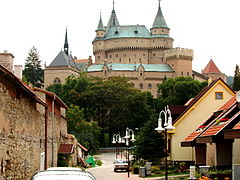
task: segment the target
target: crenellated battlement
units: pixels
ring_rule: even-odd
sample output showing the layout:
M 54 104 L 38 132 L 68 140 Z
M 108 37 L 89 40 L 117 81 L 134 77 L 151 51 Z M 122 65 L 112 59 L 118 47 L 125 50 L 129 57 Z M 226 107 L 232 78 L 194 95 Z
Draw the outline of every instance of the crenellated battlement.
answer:
M 192 59 L 193 57 L 193 50 L 191 49 L 177 47 L 177 48 L 170 49 L 165 51 L 165 56 L 168 60 L 169 57 L 179 57 L 177 58 L 182 57 L 187 57 Z

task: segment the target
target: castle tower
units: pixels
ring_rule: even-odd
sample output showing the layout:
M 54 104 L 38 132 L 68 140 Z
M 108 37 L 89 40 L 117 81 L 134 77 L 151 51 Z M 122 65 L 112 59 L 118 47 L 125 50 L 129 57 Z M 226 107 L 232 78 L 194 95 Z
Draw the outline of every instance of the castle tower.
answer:
M 113 1 L 113 9 L 110 17 L 107 25 L 107 30 L 109 27 L 120 26 L 118 19 L 116 15 L 116 13 L 114 7 L 115 3 L 114 5 L 114 0 Z
M 1 65 L 7 69 L 8 71 L 13 72 L 13 60 L 14 56 L 10 53 L 6 52 L 8 51 L 6 50 L 2 53 L 0 53 L 0 65 Z
M 69 54 L 69 47 L 67 34 L 67 30 L 66 28 L 64 47 L 64 51 L 61 50 L 55 58 L 50 64 L 50 65 L 45 68 L 44 73 L 44 88 L 48 87 L 51 84 L 58 84 L 65 83 L 65 80 L 69 75 L 73 75 L 77 76 L 79 71 L 79 69 L 76 63 L 75 63 L 71 54 Z

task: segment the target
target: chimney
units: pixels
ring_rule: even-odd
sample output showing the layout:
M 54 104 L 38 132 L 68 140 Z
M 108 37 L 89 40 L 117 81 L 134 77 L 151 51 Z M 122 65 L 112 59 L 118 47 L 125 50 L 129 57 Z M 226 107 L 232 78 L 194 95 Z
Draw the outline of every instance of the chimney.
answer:
M 22 79 L 22 65 L 14 65 L 14 75 L 20 79 Z

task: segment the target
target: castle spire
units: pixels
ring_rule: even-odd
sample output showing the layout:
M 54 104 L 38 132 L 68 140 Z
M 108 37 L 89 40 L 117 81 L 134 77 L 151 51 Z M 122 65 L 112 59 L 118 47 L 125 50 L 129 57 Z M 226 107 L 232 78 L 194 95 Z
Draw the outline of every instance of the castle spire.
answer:
M 66 28 L 65 39 L 64 47 L 64 51 L 68 56 L 69 50 L 69 48 L 67 34 L 67 26 Z
M 159 5 L 157 14 L 154 21 L 152 28 L 167 28 L 169 29 L 162 13 L 160 1 L 162 0 L 157 0 L 159 1 Z
M 104 30 L 105 30 L 103 25 L 101 15 L 101 11 L 100 14 L 100 19 L 98 24 L 97 31 Z
M 115 1 L 113 0 L 113 9 L 109 20 L 107 25 L 107 29 L 112 26 L 120 26 L 116 15 L 115 8 Z

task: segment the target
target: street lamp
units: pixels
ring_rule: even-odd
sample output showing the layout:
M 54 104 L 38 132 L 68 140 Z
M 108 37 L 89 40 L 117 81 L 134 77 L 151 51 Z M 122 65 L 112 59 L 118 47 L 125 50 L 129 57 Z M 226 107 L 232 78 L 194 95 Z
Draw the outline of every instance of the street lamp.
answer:
M 168 180 L 168 175 L 167 158 L 168 153 L 167 150 L 167 131 L 169 130 L 173 130 L 176 128 L 172 126 L 172 122 L 171 111 L 169 109 L 168 105 L 159 113 L 158 126 L 158 127 L 154 129 L 159 133 L 162 133 L 164 131 L 165 142 L 164 143 L 165 160 L 165 180 Z M 162 120 L 161 115 L 163 114 L 164 116 L 164 124 L 161 123 L 163 123 Z
M 127 152 L 128 166 L 128 178 L 130 176 L 129 171 L 130 164 L 129 153 L 129 140 L 133 142 L 135 141 L 134 132 L 131 128 L 130 130 L 127 126 L 126 131 L 126 133 L 124 138 L 126 139 Z
M 117 158 L 117 152 L 118 154 L 117 149 L 117 143 L 122 143 L 123 141 L 121 136 L 119 135 L 121 134 L 114 134 L 113 137 L 112 143 L 115 144 L 116 144 L 116 160 Z

